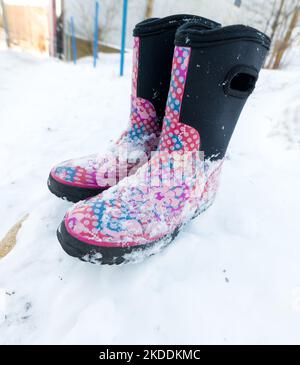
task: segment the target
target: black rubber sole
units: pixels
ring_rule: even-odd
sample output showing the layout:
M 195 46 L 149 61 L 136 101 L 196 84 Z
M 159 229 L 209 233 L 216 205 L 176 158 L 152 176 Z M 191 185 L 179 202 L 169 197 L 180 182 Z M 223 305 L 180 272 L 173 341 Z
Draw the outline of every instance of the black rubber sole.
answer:
M 90 245 L 79 240 L 69 234 L 65 226 L 64 220 L 62 222 L 57 231 L 57 237 L 64 251 L 69 255 L 77 258 L 83 261 L 103 265 L 119 265 L 123 263 L 127 263 L 132 261 L 136 261 L 136 255 L 140 254 L 144 255 L 147 250 L 146 256 L 151 256 L 157 252 L 150 252 L 158 244 L 162 248 L 172 242 L 178 234 L 180 229 L 175 230 L 172 235 L 171 235 L 149 244 L 130 247 L 107 247 Z
M 57 237 L 64 251 L 71 256 L 90 263 L 104 265 L 119 265 L 123 263 L 136 262 L 142 261 L 147 257 L 157 254 L 160 250 L 172 243 L 187 222 L 177 227 L 171 234 L 161 238 L 161 239 L 148 244 L 129 247 L 107 247 L 90 245 L 77 239 L 68 233 L 63 219 L 57 231 Z M 194 219 L 204 212 L 212 205 L 213 201 L 211 201 L 208 205 L 197 210 L 191 219 L 192 221 Z
M 58 197 L 66 200 L 72 202 L 76 203 L 82 200 L 84 200 L 93 196 L 97 195 L 105 190 L 105 189 L 98 188 L 100 189 L 93 189 L 76 187 L 64 184 L 59 182 L 53 178 L 50 173 L 48 179 L 47 184 L 50 191 L 52 193 Z

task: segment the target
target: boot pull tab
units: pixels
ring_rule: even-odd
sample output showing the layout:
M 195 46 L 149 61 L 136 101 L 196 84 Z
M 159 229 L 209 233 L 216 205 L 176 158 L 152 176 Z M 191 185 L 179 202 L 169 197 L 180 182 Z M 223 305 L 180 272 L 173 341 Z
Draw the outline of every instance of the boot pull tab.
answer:
M 223 84 L 225 95 L 229 95 L 235 97 L 243 99 L 248 97 L 253 91 L 255 87 L 258 76 L 258 71 L 254 67 L 250 67 L 245 65 L 238 65 L 231 69 L 227 75 L 226 79 L 224 80 Z

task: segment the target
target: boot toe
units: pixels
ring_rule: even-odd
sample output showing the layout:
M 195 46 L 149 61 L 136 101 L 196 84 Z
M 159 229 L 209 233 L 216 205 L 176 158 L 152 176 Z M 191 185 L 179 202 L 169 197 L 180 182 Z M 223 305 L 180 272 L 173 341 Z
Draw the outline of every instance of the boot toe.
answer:
M 65 252 L 74 257 L 94 263 L 109 264 L 120 264 L 126 261 L 126 255 L 130 254 L 134 251 L 146 248 L 141 245 L 142 227 L 138 221 L 134 220 L 112 218 L 111 214 L 106 212 L 107 206 L 105 202 L 101 200 L 101 195 L 76 204 L 71 210 L 70 209 L 67 213 L 57 232 L 57 236 L 60 243 Z
M 72 160 L 64 162 L 53 167 L 49 175 L 55 180 L 63 184 L 79 187 L 86 188 L 93 188 L 98 187 L 96 179 L 95 173 L 92 168 L 89 168 L 80 163 L 80 161 L 76 162 Z
M 143 232 L 141 224 L 139 224 L 137 220 L 126 217 L 122 217 L 118 210 L 118 206 L 112 207 L 109 202 L 104 199 L 103 200 L 101 195 L 98 196 L 79 203 L 70 210 L 67 213 L 64 219 L 64 224 L 69 234 L 81 241 L 92 246 L 115 247 L 123 247 L 136 245 L 139 243 L 138 238 L 142 236 Z

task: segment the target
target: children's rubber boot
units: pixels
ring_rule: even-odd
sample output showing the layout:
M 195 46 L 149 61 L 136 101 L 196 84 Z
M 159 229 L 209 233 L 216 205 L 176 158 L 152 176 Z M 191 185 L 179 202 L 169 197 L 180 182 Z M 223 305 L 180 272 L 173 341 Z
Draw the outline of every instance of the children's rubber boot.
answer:
M 93 196 L 114 185 L 124 177 L 135 172 L 138 167 L 149 160 L 151 151 L 156 150 L 160 134 L 168 92 L 170 82 L 175 33 L 179 26 L 188 22 L 197 20 L 201 29 L 209 29 L 219 26 L 219 24 L 204 18 L 191 15 L 176 15 L 160 19 L 149 19 L 137 24 L 133 32 L 134 38 L 132 88 L 131 114 L 129 125 L 120 138 L 104 156 L 94 155 L 66 161 L 55 166 L 51 171 L 48 181 L 49 190 L 59 197 L 75 202 Z
M 68 211 L 57 232 L 58 238 L 64 250 L 70 255 L 87 261 L 105 264 L 119 264 L 125 262 L 137 262 L 157 252 L 173 240 L 184 225 L 209 207 L 212 203 L 216 193 L 221 169 L 228 144 L 239 116 L 248 97 L 254 89 L 259 72 L 264 62 L 270 43 L 269 38 L 255 29 L 239 25 L 204 31 L 196 24 L 189 24 L 178 29 L 176 37 L 171 80 L 162 133 L 157 154 L 153 155 L 150 161 L 139 169 L 136 174 L 122 181 L 116 186 L 91 199 L 79 203 Z

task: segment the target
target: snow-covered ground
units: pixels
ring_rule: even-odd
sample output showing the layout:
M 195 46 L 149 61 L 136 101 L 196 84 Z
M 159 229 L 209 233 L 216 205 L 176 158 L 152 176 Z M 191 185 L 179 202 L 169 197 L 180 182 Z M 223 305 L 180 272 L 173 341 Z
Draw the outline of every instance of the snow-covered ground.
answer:
M 130 74 L 130 54 L 127 61 L 126 78 L 118 78 L 118 56 L 100 54 L 100 66 L 94 70 L 89 59 L 75 65 L 2 50 L 0 56 L 0 164 L 1 168 L 0 191 L 0 238 L 4 236 L 11 226 L 28 213 L 28 217 L 18 234 L 16 246 L 10 254 L 0 261 L 0 344 L 70 343 L 74 344 L 129 343 L 161 344 L 182 343 L 227 344 L 300 343 L 300 224 L 299 220 L 300 152 L 300 66 L 282 71 L 263 71 L 257 88 L 244 110 L 231 143 L 227 160 L 224 166 L 221 188 L 214 206 L 187 226 L 174 243 L 161 253 L 140 264 L 114 267 L 102 267 L 81 262 L 65 255 L 56 239 L 55 231 L 70 204 L 51 195 L 45 185 L 50 167 L 55 163 L 75 156 L 104 151 L 110 140 L 115 139 L 126 126 L 129 112 Z

